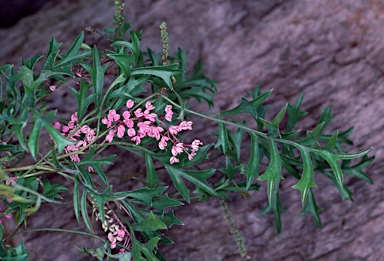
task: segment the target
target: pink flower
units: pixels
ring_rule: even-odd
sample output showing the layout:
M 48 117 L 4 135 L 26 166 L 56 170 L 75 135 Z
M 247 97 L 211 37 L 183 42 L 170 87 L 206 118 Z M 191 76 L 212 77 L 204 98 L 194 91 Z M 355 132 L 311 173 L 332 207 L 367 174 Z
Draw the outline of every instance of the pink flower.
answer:
M 85 125 L 80 128 L 81 133 L 86 134 L 91 130 L 89 126 L 87 125 Z
M 120 115 L 116 113 L 117 112 L 113 109 L 111 109 L 110 111 L 109 109 L 108 117 L 107 115 L 109 121 L 111 122 L 115 122 L 119 120 L 120 119 Z
M 150 130 L 149 124 L 150 126 L 151 122 L 149 121 L 143 121 L 145 122 L 140 122 L 136 125 L 139 127 L 138 133 L 140 137 L 140 138 L 144 138 Z
M 181 130 L 192 130 L 192 124 L 194 124 L 190 121 L 184 121 L 180 123 L 179 126 Z
M 131 128 L 129 128 L 127 134 L 128 132 L 128 136 L 131 137 L 132 137 L 136 135 L 136 133 L 135 129 Z
M 147 111 L 144 112 L 144 117 L 150 121 L 153 122 L 157 121 L 156 120 L 157 115 L 154 113 L 146 113 Z
M 64 126 L 62 130 L 64 133 L 68 133 L 70 130 L 71 129 L 67 126 Z
M 115 236 L 111 233 L 108 233 L 108 237 L 107 235 L 109 242 L 110 240 L 110 245 L 111 249 L 114 249 L 116 246 L 116 240 Z
M 76 125 L 75 127 L 76 124 L 75 121 L 69 121 L 68 124 L 68 126 L 70 130 L 75 129 Z
M 100 121 L 104 124 L 107 125 L 107 128 L 111 127 L 112 124 L 113 123 L 106 118 L 104 118 Z
M 118 230 L 117 235 L 118 237 L 123 238 L 125 235 L 125 231 L 123 229 L 119 229 L 121 230 Z
M 81 130 L 79 129 L 71 136 L 75 137 L 79 137 L 81 134 Z
M 134 105 L 134 101 L 130 99 L 130 100 L 127 101 L 126 105 L 128 109 L 132 108 Z
M 55 85 L 50 85 L 49 87 L 52 92 L 54 92 L 57 88 L 57 86 Z
M 10 180 L 6 180 L 5 184 L 8 185 L 6 186 L 12 185 L 12 186 L 16 184 L 17 180 L 17 177 L 10 177 Z
M 182 143 L 178 143 L 172 147 L 171 152 L 173 156 L 177 156 L 178 155 L 184 151 L 184 144 Z
M 82 146 L 86 146 L 87 144 L 87 143 L 81 140 L 76 144 L 77 149 L 78 148 Z
M 193 159 L 193 158 L 196 154 L 195 150 L 194 152 L 193 150 L 192 152 L 188 154 L 188 158 L 191 162 Z
M 91 129 L 87 134 L 86 133 L 85 140 L 88 142 L 92 142 L 95 138 L 95 131 Z
M 164 131 L 163 128 L 160 127 L 150 126 L 147 132 L 147 134 L 148 136 L 156 139 L 157 140 L 161 139 L 160 138 L 160 133 Z
M 134 122 L 133 121 L 129 119 L 126 119 L 123 121 L 128 128 L 133 128 L 134 124 Z
M 54 128 L 58 130 L 60 130 L 61 126 L 62 125 L 58 122 L 57 121 L 54 125 Z
M 173 156 L 170 158 L 170 164 L 178 163 L 179 161 L 179 159 Z
M 75 113 L 71 115 L 71 121 L 76 122 L 78 122 L 77 112 L 75 112 Z
M 172 122 L 173 111 L 172 110 L 172 105 L 167 105 L 165 109 L 165 114 L 166 112 L 165 118 L 167 121 Z
M 196 151 L 200 148 L 198 147 L 204 144 L 199 140 L 195 139 L 192 143 L 191 146 L 193 151 Z
M 158 144 L 158 145 L 161 150 L 164 150 L 165 149 L 167 145 L 167 141 L 171 139 L 165 136 L 162 136 L 162 137 L 159 143 Z
M 74 154 L 76 155 L 71 155 L 70 157 L 72 161 L 76 163 L 79 162 L 80 162 L 80 158 L 79 158 L 78 154 Z
M 140 137 L 138 136 L 136 136 L 134 137 L 130 140 L 136 142 L 136 145 L 139 145 L 141 141 Z
M 150 101 L 147 101 L 145 106 L 146 108 L 146 110 L 150 111 L 151 110 L 155 108 L 156 107 L 152 105 Z
M 144 113 L 143 113 L 141 108 L 140 108 L 138 109 L 134 112 L 134 113 L 137 118 L 143 117 L 144 115 Z
M 178 126 L 169 126 L 169 128 L 168 128 L 170 133 L 173 135 L 175 135 L 180 131 L 181 131 L 180 127 Z
M 115 134 L 115 130 L 110 130 L 106 138 L 107 143 L 108 142 L 112 142 L 113 139 Z
M 123 118 L 126 120 L 128 120 L 130 118 L 131 114 L 129 111 L 125 111 L 123 114 Z
M 117 135 L 120 139 L 121 138 L 124 136 L 125 128 L 123 125 L 119 125 L 117 129 Z

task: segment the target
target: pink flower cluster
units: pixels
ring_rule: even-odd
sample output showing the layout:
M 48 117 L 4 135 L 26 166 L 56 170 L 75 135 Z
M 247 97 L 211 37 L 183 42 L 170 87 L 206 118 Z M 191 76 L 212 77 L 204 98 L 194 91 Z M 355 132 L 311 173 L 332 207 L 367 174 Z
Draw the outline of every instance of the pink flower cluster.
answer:
M 5 203 L 12 203 L 12 200 L 9 198 L 7 198 L 3 200 L 5 201 L 0 201 L 0 213 L 4 213 L 8 208 L 8 205 Z M 10 177 L 11 180 L 6 180 L 5 184 L 8 186 L 13 186 L 17 181 L 17 177 Z M 3 216 L 3 217 L 7 219 L 11 218 L 11 213 L 8 213 Z M 3 222 L 2 217 L 0 217 L 0 225 Z
M 77 113 L 74 113 L 71 117 L 71 119 L 66 126 L 61 127 L 61 125 L 58 121 L 54 125 L 55 128 L 60 131 L 63 136 L 68 137 L 68 139 L 74 141 L 78 141 L 78 143 L 74 145 L 69 145 L 64 148 L 65 152 L 68 153 L 78 151 L 82 148 L 87 146 L 91 142 L 95 139 L 96 134 L 94 129 L 90 128 L 88 125 L 84 125 L 79 128 L 78 121 Z M 71 160 L 74 162 L 80 162 L 79 154 L 75 154 L 70 156 Z
M 4 154 L 8 156 L 12 156 L 12 154 L 8 151 L 4 151 Z M 7 143 L 0 140 L 1 144 L 6 145 L 7 145 Z M 1 162 L 2 165 L 6 166 L 8 164 L 5 162 Z
M 0 213 L 4 213 L 8 208 L 8 207 L 4 202 L 0 202 Z M 11 214 L 9 212 L 7 215 L 6 213 L 3 217 L 7 219 L 10 219 L 11 218 Z M 1 216 L 0 219 L 0 224 L 2 224 L 3 220 Z M 10 203 L 11 203 L 11 200 L 6 200 Z
M 111 249 L 115 249 L 118 243 L 119 244 L 125 247 L 120 249 L 120 253 L 125 252 L 124 248 L 128 248 L 128 249 L 132 247 L 131 242 L 132 244 L 131 237 L 127 229 L 113 211 L 109 207 L 108 202 L 106 207 L 104 205 L 105 215 L 105 219 L 102 225 L 104 232 L 108 232 L 107 237 L 109 241 Z M 92 196 L 92 207 L 96 217 L 96 221 L 99 221 L 100 215 L 98 211 L 98 207 L 95 199 Z
M 8 206 L 5 202 L 10 203 L 13 201 L 11 199 L 7 198 L 8 199 L 4 199 L 4 201 L 0 201 L 0 213 L 4 213 L 8 208 Z M 11 177 L 10 175 L 10 180 L 6 180 L 5 183 L 5 185 L 9 186 L 13 186 L 17 181 L 17 177 Z M 8 219 L 11 218 L 11 214 L 9 212 L 2 217 L 0 217 L 0 224 L 2 224 L 4 218 Z M 8 156 L 12 156 L 12 154 L 8 151 L 4 151 L 4 154 Z M 7 162 L 2 162 L 0 163 L 6 167 L 7 167 Z M 0 143 L 4 145 L 7 145 L 7 143 L 0 140 Z
M 113 249 L 115 248 L 117 243 L 121 242 L 125 239 L 126 235 L 126 233 L 124 229 L 120 229 L 118 224 L 114 224 L 109 227 L 109 228 L 108 239 L 110 241 L 110 245 L 111 249 Z
M 172 164 L 179 162 L 177 156 L 184 152 L 188 155 L 188 159 L 192 160 L 199 148 L 203 143 L 199 140 L 195 139 L 191 144 L 185 144 L 179 141 L 176 135 L 181 131 L 192 130 L 192 121 L 183 121 L 178 125 L 167 126 L 155 113 L 151 112 L 156 107 L 149 101 L 146 102 L 144 111 L 140 108 L 133 110 L 134 102 L 133 100 L 128 100 L 126 104 L 127 110 L 120 115 L 114 110 L 109 110 L 108 116 L 100 120 L 110 129 L 106 137 L 106 141 L 111 142 L 115 136 L 122 138 L 126 132 L 130 139 L 132 141 L 139 145 L 144 137 L 150 137 L 156 139 L 158 142 L 158 147 L 162 150 L 166 149 L 169 141 L 173 144 L 171 151 L 172 155 L 169 162 Z M 164 119 L 169 122 L 172 122 L 173 113 L 171 105 L 167 105 L 165 109 L 165 114 Z

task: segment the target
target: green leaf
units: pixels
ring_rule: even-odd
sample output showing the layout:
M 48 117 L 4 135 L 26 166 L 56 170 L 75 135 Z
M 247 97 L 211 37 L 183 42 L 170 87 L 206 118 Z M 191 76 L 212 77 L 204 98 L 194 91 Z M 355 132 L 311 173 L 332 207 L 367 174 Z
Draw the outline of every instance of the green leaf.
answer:
M 11 245 L 7 245 L 7 249 L 5 250 L 1 244 L 0 248 L 0 258 L 1 260 L 14 261 L 24 261 L 29 259 L 29 254 L 27 250 L 24 245 L 24 239 L 22 239 L 19 245 L 15 247 L 9 246 Z
M 184 225 L 184 223 L 179 219 L 175 217 L 174 212 L 175 211 L 171 211 L 164 214 L 154 213 L 153 213 L 156 218 L 160 220 L 166 224 L 166 226 L 170 228 L 173 225 Z
M 324 122 L 323 122 L 319 124 L 311 131 L 307 131 L 306 134 L 306 138 L 300 143 L 303 145 L 308 145 L 314 147 L 320 147 L 318 140 L 319 135 L 320 135 L 323 128 Z
M 138 37 L 135 32 L 130 32 L 131 42 L 123 41 L 114 41 L 116 42 L 112 43 L 112 46 L 116 47 L 119 46 L 124 46 L 130 49 L 132 52 L 135 58 L 134 64 L 135 63 L 138 61 L 138 60 L 141 54 L 140 45 L 140 41 Z
M 154 250 L 157 246 L 157 244 L 160 239 L 161 238 L 157 237 L 152 238 L 145 244 L 140 243 L 135 237 L 133 231 L 131 231 L 132 239 L 132 251 L 133 259 L 136 261 L 159 261 L 159 260 L 153 253 Z M 146 258 L 143 258 L 142 255 L 143 254 Z
M 302 93 L 296 101 L 295 105 L 288 105 L 288 120 L 286 128 L 286 132 L 288 132 L 292 131 L 294 127 L 299 121 L 302 117 L 308 114 L 308 112 L 302 111 L 300 109 L 304 97 L 304 93 Z
M 109 184 L 106 176 L 101 167 L 101 165 L 109 165 L 113 164 L 113 160 L 116 156 L 116 154 L 111 155 L 107 157 L 99 159 L 93 159 L 95 148 L 95 146 L 91 146 L 91 147 L 86 157 L 77 164 L 79 166 L 90 166 L 95 169 L 96 172 L 105 184 Z
M 330 138 L 328 141 L 327 146 L 326 144 L 325 149 L 332 151 L 336 148 L 338 136 L 338 131 L 336 131 Z
M 152 159 L 152 158 L 149 153 L 145 153 L 144 156 L 145 154 L 146 170 L 146 180 L 148 183 L 150 187 L 154 187 L 158 184 L 164 183 L 158 178 Z
M 259 177 L 258 169 L 259 167 L 259 153 L 258 138 L 255 134 L 250 132 L 251 140 L 251 152 L 247 167 L 244 171 L 243 173 L 247 175 L 246 188 L 246 190 L 248 190 L 252 183 L 254 179 L 255 178 Z
M 93 180 L 90 174 L 87 170 L 80 166 L 77 166 L 77 170 L 78 169 L 80 173 L 82 178 L 83 178 L 84 182 L 81 182 L 85 185 L 90 186 L 93 188 L 94 188 Z
M 322 132 L 328 124 L 332 121 L 334 117 L 331 114 L 332 106 L 329 106 L 325 109 L 321 109 L 321 117 L 320 115 L 319 123 L 323 123 L 322 128 Z
M 143 187 L 145 188 L 140 188 L 129 192 L 127 195 L 129 197 L 135 198 L 143 202 L 148 206 L 152 206 L 152 202 L 153 198 L 157 197 L 163 193 L 168 187 L 153 188 Z
M 130 77 L 131 71 L 131 67 L 135 62 L 135 58 L 132 54 L 118 53 L 109 53 L 108 56 L 115 60 L 115 61 L 122 70 L 124 73 L 126 78 Z
M 31 59 L 26 59 L 22 58 L 22 65 L 25 66 L 30 69 L 33 70 L 35 65 L 38 60 L 39 60 L 44 56 L 42 55 L 37 55 L 35 56 Z
M 190 202 L 189 193 L 188 189 L 185 185 L 181 178 L 182 177 L 186 179 L 192 183 L 198 188 L 202 189 L 209 194 L 214 196 L 218 196 L 217 194 L 209 184 L 208 186 L 206 179 L 210 177 L 215 173 L 216 169 L 210 169 L 198 171 L 190 171 L 178 169 L 168 164 L 164 164 L 176 188 L 187 202 Z
M 30 133 L 28 143 L 28 147 L 32 157 L 36 160 L 36 158 L 38 151 L 38 142 L 42 126 L 43 126 L 42 120 L 39 118 L 37 118 L 31 132 Z
M 215 148 L 217 148 L 221 147 L 222 152 L 225 154 L 227 153 L 227 152 L 230 148 L 228 135 L 228 131 L 224 123 L 218 123 L 219 127 L 219 135 L 217 143 L 215 144 Z M 219 115 L 218 117 L 221 121 L 221 117 Z
M 272 90 L 271 90 L 262 94 L 250 101 L 243 97 L 240 104 L 234 108 L 230 110 L 223 112 L 225 114 L 231 114 L 250 113 L 253 117 L 254 119 L 258 119 L 259 116 L 257 112 L 257 108 L 260 106 L 263 101 L 267 99 L 270 94 L 271 94 Z
M 351 175 L 361 179 L 370 184 L 374 184 L 373 183 L 372 179 L 365 174 L 363 170 L 366 166 L 372 162 L 375 158 L 373 155 L 373 157 L 369 157 L 366 155 L 364 155 L 362 159 L 358 164 L 348 167 L 343 167 L 342 170 L 345 174 Z
M 304 208 L 300 215 L 301 216 L 303 216 L 309 213 L 312 215 L 315 220 L 316 226 L 318 227 L 322 227 L 321 220 L 319 213 L 323 210 L 317 206 L 316 202 L 312 189 L 309 189 L 308 196 L 304 206 Z
M 333 173 L 330 171 L 323 171 L 324 174 L 331 180 L 334 185 L 338 190 L 343 200 L 347 199 L 353 201 L 352 193 L 345 184 L 341 184 L 341 186 L 336 179 L 334 173 Z
M 84 189 L 82 195 L 80 203 L 80 207 L 83 220 L 85 224 L 90 231 L 93 231 L 88 214 L 87 207 L 87 196 L 88 190 L 86 189 Z
M 184 205 L 183 203 L 178 200 L 174 199 L 168 197 L 168 194 L 165 194 L 164 196 L 156 198 L 153 199 L 153 203 L 152 205 L 155 209 L 159 210 L 161 215 L 164 215 L 164 209 L 169 207 L 173 207 L 177 206 Z
M 301 200 L 303 205 L 305 205 L 305 202 L 307 198 L 308 193 L 311 189 L 312 188 L 316 187 L 316 185 L 314 181 L 314 174 L 311 157 L 307 149 L 303 146 L 296 144 L 295 146 L 299 149 L 302 156 L 303 162 L 303 171 L 302 176 L 300 180 L 297 184 L 292 187 L 295 189 L 297 189 L 301 191 Z
M 49 180 L 47 179 L 46 178 L 43 182 L 43 192 L 42 194 L 46 197 L 51 199 L 60 198 L 58 199 L 63 199 L 61 195 L 59 193 L 67 191 L 69 189 L 59 184 L 51 184 Z
M 21 147 L 26 151 L 28 151 L 28 148 L 24 140 L 25 139 L 24 136 L 23 129 L 27 126 L 28 114 L 28 110 L 26 109 L 22 111 L 20 116 L 18 120 L 22 121 L 19 124 L 12 126 L 12 130 L 16 133 L 18 141 Z
M 55 37 L 52 37 L 51 41 L 50 42 L 48 52 L 46 56 L 46 60 L 44 64 L 43 69 L 48 70 L 52 70 L 54 66 L 54 63 L 59 51 L 59 49 L 62 44 L 57 42 Z
M 113 104 L 113 109 L 118 110 L 125 104 L 128 98 L 133 98 L 138 93 L 142 92 L 146 92 L 146 89 L 142 87 L 142 84 L 148 81 L 149 77 L 150 76 L 144 76 L 136 80 L 134 76 L 131 76 L 126 84 L 109 93 L 106 99 L 110 103 L 108 104 Z M 118 100 L 116 100 L 112 98 L 116 98 L 117 96 Z
M 163 222 L 158 219 L 157 220 L 151 211 L 149 215 L 149 216 L 140 222 L 132 224 L 132 229 L 136 231 L 155 231 L 159 229 L 167 229 L 166 225 Z
M 53 126 L 50 122 L 50 119 L 53 117 L 54 113 L 53 111 L 48 113 L 44 119 L 36 110 L 32 110 L 33 114 L 36 118 L 36 120 L 35 125 L 39 123 L 40 125 L 37 126 L 36 131 L 39 133 L 33 134 L 38 136 L 42 126 L 47 130 L 49 134 L 55 142 L 56 145 L 60 154 L 63 151 L 66 146 L 71 145 L 76 143 L 76 142 L 68 140 L 68 139 L 61 135 L 61 133 L 56 129 Z M 35 155 L 34 157 L 35 159 L 36 154 L 32 154 L 32 150 L 31 152 L 32 156 Z M 31 133 L 32 134 L 35 129 L 35 126 Z M 30 142 L 31 140 L 31 136 L 30 137 Z
M 280 123 L 286 111 L 288 105 L 287 103 L 271 122 L 269 122 L 261 118 L 260 119 L 263 123 L 265 127 L 266 127 L 268 131 L 268 135 L 271 137 L 276 138 L 280 137 L 280 133 L 279 128 Z
M 370 150 L 370 149 L 365 150 L 361 152 L 348 154 L 343 153 L 339 153 L 337 154 L 329 150 L 325 149 L 310 149 L 311 152 L 316 154 L 320 156 L 326 160 L 330 166 L 331 167 L 336 179 L 337 182 L 342 188 L 343 184 L 343 179 L 341 167 L 338 161 L 344 159 L 349 160 L 355 158 L 361 157 L 367 154 Z
M 174 64 L 173 65 L 163 66 L 153 66 L 138 68 L 136 68 L 131 71 L 131 75 L 153 75 L 161 78 L 170 89 L 173 90 L 173 85 L 171 80 L 171 76 L 174 76 L 182 73 L 183 71 L 179 69 L 176 69 L 178 65 Z
M 9 144 L 1 144 L 0 142 L 0 152 L 4 152 L 7 151 L 11 153 L 13 155 L 19 154 L 23 152 L 18 146 Z
M 93 86 L 94 90 L 94 103 L 96 108 L 100 108 L 101 110 L 102 93 L 104 82 L 104 78 L 105 72 L 108 66 L 108 62 L 102 66 L 100 61 L 100 57 L 97 49 L 95 45 L 92 51 L 93 64 L 93 67 L 83 62 L 81 64 L 85 70 L 87 70 L 91 76 Z
M 90 84 L 80 79 L 80 91 L 78 92 L 72 87 L 70 87 L 71 92 L 73 93 L 76 99 L 78 108 L 77 113 L 79 122 L 81 122 L 81 121 L 85 114 L 87 109 L 92 101 L 94 96 L 94 94 L 88 94 L 88 92 L 91 86 Z
M 280 196 L 278 190 L 275 191 L 271 201 L 267 205 L 260 213 L 260 215 L 264 215 L 266 213 L 270 211 L 272 211 L 274 215 L 276 229 L 279 234 L 281 231 L 281 221 L 280 212 L 285 213 L 286 211 L 282 205 L 281 206 Z
M 281 161 L 279 152 L 276 144 L 273 140 L 269 139 L 270 147 L 270 161 L 266 171 L 257 179 L 261 181 L 266 180 L 268 181 L 268 198 L 270 204 L 272 200 L 275 193 L 278 189 L 280 179 L 284 179 L 281 173 Z
M 67 65 L 71 62 L 79 57 L 79 50 L 84 39 L 84 34 L 82 31 L 77 37 L 71 46 L 68 51 L 62 58 L 59 62 L 57 62 L 55 66 L 58 67 Z
M 74 211 L 77 222 L 80 223 L 80 216 L 79 199 L 80 199 L 79 194 L 79 180 L 77 175 L 74 180 L 73 197 Z
M 237 167 L 234 168 L 231 163 L 230 159 L 227 156 L 226 159 L 226 167 L 219 170 L 223 173 L 226 174 L 229 180 L 232 180 L 234 176 L 234 174 L 240 169 Z
M 226 155 L 233 157 L 238 165 L 239 164 L 241 163 L 240 155 L 241 155 L 242 142 L 244 130 L 242 128 L 238 128 L 236 132 L 234 133 L 233 133 L 230 131 L 226 132 L 228 133 L 229 142 L 233 150 L 233 155 Z M 245 122 L 242 123 L 245 124 Z

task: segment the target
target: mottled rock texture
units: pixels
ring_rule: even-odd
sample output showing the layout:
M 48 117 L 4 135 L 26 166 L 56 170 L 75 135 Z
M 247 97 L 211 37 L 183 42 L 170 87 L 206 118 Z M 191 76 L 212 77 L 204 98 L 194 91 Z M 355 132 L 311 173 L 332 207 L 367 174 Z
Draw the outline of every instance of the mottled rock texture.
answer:
M 143 47 L 149 45 L 157 52 L 161 47 L 158 25 L 164 20 L 168 23 L 171 51 L 179 47 L 190 51 L 191 65 L 199 59 L 203 61 L 205 74 L 218 82 L 219 90 L 216 102 L 216 110 L 230 108 L 240 101 L 240 97 L 260 83 L 262 90 L 274 89 L 269 102 L 271 107 L 268 117 L 273 117 L 287 101 L 293 102 L 302 91 L 306 93 L 303 108 L 310 112 L 311 116 L 305 119 L 301 127 L 310 128 L 317 122 L 321 108 L 332 104 L 335 119 L 329 128 L 330 132 L 336 129 L 345 130 L 350 126 L 357 126 L 352 136 L 357 151 L 374 145 L 372 152 L 378 158 L 367 170 L 375 185 L 370 185 L 346 176 L 346 182 L 354 193 L 354 202 L 342 202 L 335 188 L 326 180 L 321 177 L 315 177 L 319 187 L 315 191 L 319 205 L 325 210 L 322 214 L 323 229 L 315 228 L 313 220 L 308 217 L 297 217 L 302 209 L 299 199 L 299 193 L 290 188 L 295 182 L 291 179 L 282 180 L 282 202 L 288 213 L 282 216 L 283 233 L 277 234 L 274 228 L 272 215 L 258 216 L 266 201 L 265 185 L 247 201 L 236 195 L 229 207 L 245 240 L 251 260 L 349 260 L 383 260 L 384 250 L 384 210 L 383 145 L 381 132 L 384 122 L 381 117 L 384 106 L 384 2 L 376 0 L 356 0 L 352 1 L 332 0 L 317 1 L 307 0 L 262 0 L 256 1 L 234 0 L 184 0 L 180 1 L 164 0 L 126 0 L 126 16 L 133 21 L 133 29 L 143 29 Z M 38 53 L 45 53 L 52 34 L 63 44 L 62 50 L 66 49 L 80 31 L 89 26 L 101 29 L 108 24 L 114 12 L 113 1 L 85 0 L 63 0 L 58 3 L 48 5 L 40 12 L 22 20 L 12 28 L 0 31 L 0 62 L 19 62 L 22 57 L 31 57 Z M 206 202 L 197 202 L 182 208 L 175 213 L 186 225 L 182 227 L 172 227 L 167 233 L 177 244 L 163 247 L 163 254 L 171 261 L 224 261 L 241 260 L 234 240 L 228 231 L 217 199 Z M 86 260 L 72 246 L 92 243 L 88 238 L 53 233 L 32 233 L 27 236 L 26 243 L 34 260 Z M 69 203 L 67 208 L 44 206 L 41 213 L 30 219 L 29 224 L 35 227 L 45 226 L 80 229 L 71 212 L 72 208 Z M 86 33 L 86 43 L 101 46 L 107 44 L 95 34 Z M 68 111 L 75 109 L 60 103 L 63 99 L 57 99 L 55 106 L 66 106 Z M 201 128 L 209 135 L 213 127 Z M 115 166 L 125 168 L 123 160 Z

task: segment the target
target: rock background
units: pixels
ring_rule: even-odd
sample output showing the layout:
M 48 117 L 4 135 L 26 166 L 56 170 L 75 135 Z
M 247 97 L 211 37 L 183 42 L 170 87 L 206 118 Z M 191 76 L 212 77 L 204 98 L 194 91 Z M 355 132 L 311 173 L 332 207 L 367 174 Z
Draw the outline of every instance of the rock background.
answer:
M 216 110 L 231 108 L 240 101 L 239 93 L 245 95 L 259 83 L 264 91 L 274 89 L 269 101 L 271 108 L 268 116 L 273 117 L 287 101 L 293 102 L 302 91 L 306 93 L 303 108 L 311 113 L 311 118 L 307 117 L 302 124 L 303 129 L 313 127 L 320 114 L 319 109 L 332 104 L 335 119 L 329 128 L 330 132 L 336 129 L 345 130 L 354 124 L 355 130 L 352 136 L 357 151 L 374 145 L 371 155 L 375 154 L 377 159 L 367 170 L 375 185 L 369 185 L 346 176 L 346 182 L 354 193 L 354 202 L 342 202 L 335 188 L 321 177 L 315 177 L 319 187 L 315 191 L 318 203 L 325 211 L 321 214 L 324 229 L 316 229 L 311 217 L 298 218 L 302 209 L 297 191 L 290 189 L 294 181 L 287 179 L 282 182 L 282 202 L 288 213 L 282 216 L 283 231 L 280 235 L 275 232 L 272 215 L 258 216 L 266 201 L 265 187 L 248 201 L 236 196 L 229 206 L 246 244 L 251 260 L 381 260 L 384 253 L 384 204 L 383 199 L 384 179 L 381 175 L 383 154 L 382 130 L 384 123 L 382 118 L 384 89 L 384 2 L 377 0 L 356 0 L 352 1 L 330 0 L 319 1 L 305 0 L 261 0 L 257 1 L 233 0 L 182 0 L 178 1 L 166 0 L 126 0 L 126 14 L 135 30 L 143 29 L 143 47 L 148 45 L 157 52 L 161 47 L 158 25 L 166 20 L 169 30 L 171 51 L 179 47 L 190 51 L 191 65 L 199 59 L 203 61 L 205 74 L 218 82 L 219 90 L 216 102 Z M 52 35 L 65 44 L 61 47 L 65 51 L 79 32 L 88 26 L 101 29 L 107 26 L 114 13 L 113 1 L 85 0 L 63 0 L 48 4 L 35 15 L 27 17 L 11 28 L 0 30 L 0 63 L 19 63 L 22 57 L 32 57 L 38 53 L 45 53 Z M 186 223 L 184 227 L 171 227 L 168 234 L 177 244 L 163 247 L 163 255 L 171 261 L 225 261 L 240 260 L 234 240 L 228 230 L 217 200 L 198 202 L 180 209 L 175 214 Z M 91 260 L 79 254 L 72 246 L 92 245 L 88 238 L 56 233 L 30 233 L 25 240 L 31 254 L 31 260 Z M 41 213 L 31 218 L 29 224 L 33 227 L 53 227 L 79 229 L 71 212 L 71 205 L 67 209 L 44 206 Z M 87 33 L 85 41 L 90 45 L 105 46 L 105 42 L 96 35 Z M 62 106 L 62 99 L 57 99 L 56 106 Z M 212 131 L 208 128 L 204 132 L 208 134 Z

